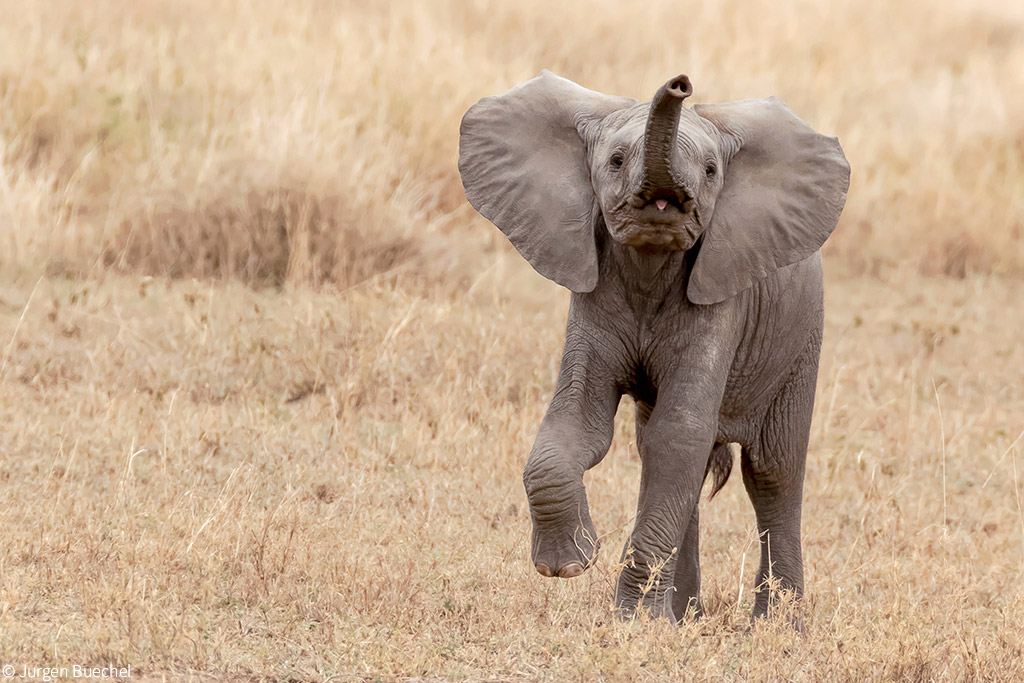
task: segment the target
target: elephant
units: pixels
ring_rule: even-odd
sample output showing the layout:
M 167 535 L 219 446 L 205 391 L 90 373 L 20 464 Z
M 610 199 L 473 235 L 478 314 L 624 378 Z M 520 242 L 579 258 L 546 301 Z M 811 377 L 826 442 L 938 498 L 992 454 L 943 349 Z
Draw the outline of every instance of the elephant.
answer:
M 600 93 L 546 71 L 500 95 L 483 98 L 466 112 L 460 125 L 459 170 L 469 203 L 499 229 L 538 273 L 572 291 L 557 385 L 525 466 L 523 478 L 532 521 L 531 555 L 536 571 L 547 577 L 578 577 L 594 563 L 599 544 L 588 506 L 582 474 L 600 463 L 611 446 L 615 413 L 624 394 L 635 400 L 637 444 L 641 466 L 637 512 L 615 588 L 614 609 L 621 617 L 644 613 L 677 621 L 701 614 L 698 501 L 709 473 L 712 497 L 723 487 L 734 465 L 730 444 L 739 444 L 742 479 L 755 513 L 761 548 L 752 619 L 771 616 L 784 590 L 798 600 L 804 589 L 801 531 L 802 490 L 823 331 L 822 245 L 835 228 L 846 201 L 851 170 L 837 138 L 818 133 L 776 97 L 683 107 L 693 87 L 685 74 L 668 80 L 648 102 Z

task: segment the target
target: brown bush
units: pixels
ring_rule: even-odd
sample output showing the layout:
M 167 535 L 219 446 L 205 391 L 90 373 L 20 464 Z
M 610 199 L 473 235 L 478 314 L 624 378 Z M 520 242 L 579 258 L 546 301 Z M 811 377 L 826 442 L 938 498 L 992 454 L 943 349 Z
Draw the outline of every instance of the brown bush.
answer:
M 235 278 L 253 286 L 279 286 L 287 281 L 320 284 L 328 281 L 346 287 L 406 263 L 418 254 L 415 237 L 402 237 L 389 230 L 370 230 L 367 212 L 352 206 L 339 197 L 321 197 L 291 189 L 279 188 L 268 190 L 252 190 L 236 198 L 222 197 L 187 208 L 176 207 L 146 211 L 125 219 L 104 247 L 104 263 L 109 267 L 172 277 Z

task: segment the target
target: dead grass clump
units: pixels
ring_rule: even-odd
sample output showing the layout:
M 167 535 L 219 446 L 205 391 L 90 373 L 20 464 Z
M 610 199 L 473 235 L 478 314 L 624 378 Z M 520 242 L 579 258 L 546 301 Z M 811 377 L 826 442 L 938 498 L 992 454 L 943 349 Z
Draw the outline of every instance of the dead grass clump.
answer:
M 321 197 L 285 187 L 266 190 L 253 190 L 238 198 L 220 197 L 193 206 L 143 210 L 122 222 L 104 247 L 103 260 L 107 267 L 169 277 L 234 278 L 254 286 L 278 286 L 290 281 L 317 285 L 327 282 L 348 286 L 408 263 L 418 252 L 414 239 L 383 230 L 370 230 L 367 213 L 346 203 L 341 197 Z
M 969 274 L 988 274 L 992 272 L 993 264 L 996 260 L 977 240 L 967 233 L 961 233 L 960 235 L 943 240 L 938 246 L 930 249 L 921 266 L 922 273 L 928 275 L 942 275 L 964 280 Z

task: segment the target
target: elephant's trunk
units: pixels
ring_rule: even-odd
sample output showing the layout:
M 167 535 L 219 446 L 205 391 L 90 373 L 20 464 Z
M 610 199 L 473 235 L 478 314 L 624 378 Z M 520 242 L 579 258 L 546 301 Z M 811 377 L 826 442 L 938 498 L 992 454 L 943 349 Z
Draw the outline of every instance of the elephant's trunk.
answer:
M 692 85 L 686 75 L 680 75 L 670 80 L 659 89 L 653 98 L 645 131 L 643 179 L 640 194 L 649 201 L 652 193 L 661 190 L 674 190 L 678 184 L 672 174 L 671 163 L 683 100 L 692 93 Z

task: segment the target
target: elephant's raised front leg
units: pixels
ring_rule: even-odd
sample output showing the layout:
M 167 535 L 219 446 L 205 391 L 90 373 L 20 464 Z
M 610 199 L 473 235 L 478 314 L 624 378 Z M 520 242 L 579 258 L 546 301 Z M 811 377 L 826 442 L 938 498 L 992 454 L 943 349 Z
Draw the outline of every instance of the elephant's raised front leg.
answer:
M 529 503 L 533 525 L 531 555 L 536 568 L 543 575 L 570 578 L 580 574 L 596 560 L 598 539 L 589 511 L 583 480 L 583 472 L 599 463 L 609 449 L 613 434 L 614 418 L 620 394 L 601 360 L 585 342 L 575 342 L 571 337 L 567 341 L 555 395 L 540 428 L 525 469 L 523 479 Z

